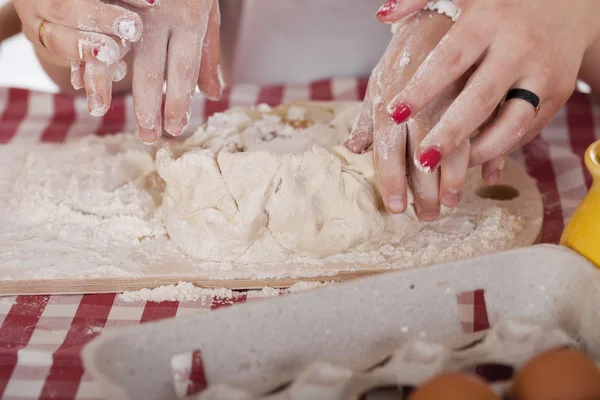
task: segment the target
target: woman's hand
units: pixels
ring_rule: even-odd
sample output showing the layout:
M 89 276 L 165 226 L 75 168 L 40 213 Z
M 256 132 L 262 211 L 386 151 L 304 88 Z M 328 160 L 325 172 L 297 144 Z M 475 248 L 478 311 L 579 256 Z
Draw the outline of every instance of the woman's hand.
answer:
M 139 136 L 145 143 L 151 143 L 159 139 L 163 131 L 162 99 L 163 85 L 166 74 L 167 90 L 164 112 L 164 129 L 173 136 L 182 134 L 189 122 L 191 106 L 197 84 L 202 92 L 209 98 L 216 99 L 222 95 L 222 81 L 220 73 L 220 54 L 219 39 L 220 17 L 218 0 L 162 0 L 154 8 L 141 10 L 139 14 L 144 24 L 144 33 L 141 39 L 133 45 L 133 87 L 134 104 Z
M 573 92 L 584 53 L 600 34 L 600 9 L 597 2 L 592 0 L 565 1 L 561 0 L 472 0 L 462 2 L 463 11 L 459 19 L 414 74 L 405 86 L 401 87 L 387 109 L 399 125 L 405 122 L 411 117 L 417 116 L 453 82 L 475 65 L 476 70 L 460 94 L 418 147 L 416 158 L 421 168 L 433 171 L 441 164 L 446 165 L 475 129 L 488 119 L 511 88 L 527 89 L 541 98 L 541 110 L 538 116 L 531 103 L 521 100 L 510 100 L 500 110 L 497 116 L 471 144 L 471 165 L 484 164 L 483 174 L 488 183 L 495 183 L 502 166 L 502 157 L 531 140 L 554 116 Z M 378 17 L 385 22 L 394 22 L 423 7 L 427 0 L 390 0 L 378 11 Z
M 116 5 L 97 0 L 48 1 L 27 0 L 12 0 L 22 22 L 22 28 L 25 35 L 32 43 L 38 56 L 50 75 L 61 75 L 60 71 L 66 67 L 72 70 L 71 81 L 76 91 L 86 86 L 88 97 L 88 107 L 93 116 L 101 116 L 108 110 L 113 82 L 122 79 L 126 71 L 126 65 L 121 61 L 130 49 L 130 43 L 138 41 L 142 35 L 143 27 L 142 21 L 136 13 Z M 142 8 L 152 7 L 154 0 L 124 0 L 130 5 Z
M 137 42 L 142 35 L 143 25 L 141 19 L 137 14 L 122 7 L 105 3 L 100 0 L 43 1 L 31 0 L 12 0 L 22 22 L 24 34 L 46 58 L 61 66 L 69 66 L 71 61 L 93 62 L 109 65 L 116 63 L 121 57 L 122 48 L 117 41 Z M 124 0 L 130 4 L 137 7 L 150 8 L 154 0 Z
M 371 75 L 361 114 L 346 145 L 352 152 L 360 153 L 373 145 L 375 164 L 379 185 L 386 209 L 393 213 L 403 213 L 407 207 L 407 174 L 413 189 L 416 213 L 423 220 L 432 221 L 438 217 L 441 203 L 449 207 L 455 206 L 459 202 L 461 188 L 465 184 L 469 160 L 469 140 L 464 142 L 435 174 L 428 174 L 416 167 L 412 156 L 421 141 L 435 124 L 460 91 L 466 79 L 456 81 L 449 85 L 417 115 L 402 124 L 396 124 L 388 114 L 386 106 L 396 93 L 402 89 L 418 67 L 453 24 L 449 18 L 428 12 L 422 12 L 405 20 L 390 43 L 384 56 Z

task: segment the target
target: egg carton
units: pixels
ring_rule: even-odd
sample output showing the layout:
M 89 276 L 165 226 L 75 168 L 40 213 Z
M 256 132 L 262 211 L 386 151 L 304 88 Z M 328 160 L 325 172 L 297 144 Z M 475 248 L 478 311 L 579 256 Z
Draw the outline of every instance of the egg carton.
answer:
M 216 311 L 151 323 L 103 334 L 85 348 L 83 355 L 86 370 L 94 376 L 108 399 L 172 400 L 195 394 L 201 399 L 273 399 L 294 398 L 347 399 L 369 390 L 384 387 L 395 388 L 413 386 L 443 371 L 472 369 L 477 365 L 505 365 L 509 368 L 517 368 L 535 354 L 554 347 L 575 346 L 596 359 L 600 359 L 600 306 L 600 272 L 584 258 L 561 246 L 541 245 L 461 261 L 389 273 L 302 293 L 242 304 Z M 494 390 L 501 393 L 507 382 L 494 382 Z
M 330 400 L 357 400 L 370 393 L 391 389 L 395 391 L 405 387 L 414 387 L 434 377 L 447 372 L 463 371 L 474 365 L 504 365 L 516 370 L 533 357 L 547 350 L 566 347 L 576 348 L 578 344 L 560 329 L 549 329 L 523 321 L 506 320 L 499 323 L 486 334 L 485 338 L 474 343 L 466 348 L 454 350 L 442 344 L 417 340 L 408 342 L 380 363 L 363 373 L 357 373 L 349 369 L 324 362 L 314 363 L 291 382 L 273 393 L 262 396 L 256 396 L 244 390 L 222 384 L 211 386 L 194 398 L 201 400 L 311 400 L 317 399 Z M 178 357 L 173 358 L 174 388 L 187 389 L 187 382 L 179 382 Z M 504 395 L 510 383 L 510 378 L 491 384 L 492 389 L 500 396 Z M 188 392 L 179 390 L 177 395 L 185 399 Z

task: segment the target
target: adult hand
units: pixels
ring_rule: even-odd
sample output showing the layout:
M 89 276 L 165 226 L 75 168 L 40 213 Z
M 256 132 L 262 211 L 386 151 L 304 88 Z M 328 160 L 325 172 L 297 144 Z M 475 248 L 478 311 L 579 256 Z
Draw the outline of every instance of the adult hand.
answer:
M 423 12 L 406 19 L 391 41 L 382 59 L 373 72 L 370 79 L 362 111 L 346 144 L 347 148 L 356 153 L 364 151 L 372 145 L 379 185 L 385 207 L 390 213 L 403 213 L 407 207 L 407 174 L 413 189 L 416 213 L 423 220 L 432 221 L 438 217 L 441 203 L 449 207 L 455 206 L 459 201 L 461 189 L 466 179 L 469 159 L 469 144 L 468 140 L 450 157 L 442 168 L 434 174 L 428 174 L 417 168 L 411 155 L 430 129 L 439 121 L 440 117 L 459 92 L 466 79 L 456 81 L 449 85 L 417 115 L 404 124 L 397 124 L 389 117 L 386 106 L 396 93 L 402 89 L 418 67 L 452 25 L 451 20 L 444 16 Z
M 129 43 L 138 41 L 142 34 L 143 26 L 142 21 L 136 13 L 116 5 L 97 0 L 48 1 L 27 0 L 13 0 L 14 6 L 20 17 L 24 34 L 33 44 L 37 54 L 43 61 L 59 66 L 72 68 L 72 82 L 75 89 L 81 89 L 84 85 L 84 62 L 91 66 L 88 70 L 88 74 L 94 71 L 94 75 L 103 74 L 103 79 L 88 79 L 88 108 L 93 115 L 104 115 L 110 104 L 110 94 L 113 80 L 121 78 L 127 67 L 120 61 L 129 50 Z M 154 0 L 123 0 L 134 7 L 148 8 L 152 6 Z
M 463 90 L 418 147 L 416 158 L 421 169 L 433 171 L 440 165 L 446 163 L 477 127 L 490 116 L 511 88 L 527 89 L 541 98 L 541 110 L 538 116 L 529 102 L 515 99 L 508 101 L 500 110 L 497 116 L 471 144 L 471 165 L 484 164 L 483 175 L 488 183 L 494 183 L 499 176 L 504 156 L 531 140 L 553 117 L 573 92 L 584 52 L 600 35 L 598 2 L 590 0 L 576 0 L 569 2 L 561 0 L 472 0 L 461 4 L 463 11 L 458 20 L 388 106 L 389 114 L 400 124 L 419 114 L 451 84 L 474 66 L 476 70 Z M 377 14 L 381 21 L 392 23 L 423 7 L 427 0 L 388 0 Z
M 154 7 L 139 11 L 145 29 L 142 38 L 132 46 L 133 52 L 133 87 L 134 104 L 139 136 L 146 144 L 158 140 L 163 130 L 163 117 L 161 112 L 163 85 L 166 74 L 167 88 L 166 101 L 164 111 L 164 129 L 173 136 L 182 134 L 189 122 L 191 106 L 197 84 L 202 92 L 211 99 L 219 98 L 222 94 L 222 81 L 220 73 L 220 54 L 219 39 L 220 17 L 218 0 L 163 0 Z

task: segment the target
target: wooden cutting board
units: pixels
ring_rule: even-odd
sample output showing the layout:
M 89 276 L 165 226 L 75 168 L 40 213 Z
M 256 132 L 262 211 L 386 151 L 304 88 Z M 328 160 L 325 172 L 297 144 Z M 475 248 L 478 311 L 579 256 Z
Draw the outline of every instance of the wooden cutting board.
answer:
M 0 265 L 0 295 L 39 294 L 110 293 L 152 288 L 184 281 L 206 288 L 255 289 L 266 287 L 288 287 L 299 281 L 342 281 L 425 264 L 432 263 L 432 259 L 425 248 L 413 253 L 413 257 L 371 261 L 359 260 L 332 260 L 310 263 L 260 264 L 248 265 L 207 263 L 184 257 L 178 251 L 171 254 L 155 255 L 133 249 L 127 260 L 117 259 L 111 261 L 111 265 L 119 266 L 127 264 L 139 265 L 139 273 L 125 274 L 117 268 L 113 274 L 109 268 L 102 276 L 93 275 L 79 276 L 75 273 L 53 273 L 41 278 L 27 276 L 18 268 Z M 505 248 L 498 248 L 494 250 L 527 246 L 536 243 L 541 231 L 543 219 L 543 205 L 541 196 L 534 181 L 515 162 L 507 162 L 502 178 L 496 186 L 487 187 L 480 178 L 480 169 L 471 170 L 468 184 L 463 194 L 463 198 L 454 216 L 471 215 L 474 206 L 498 205 L 524 221 L 524 227 Z M 78 253 L 64 248 L 52 258 L 40 260 L 35 257 L 28 259 L 26 254 L 20 258 L 24 266 L 38 266 L 42 271 L 51 261 L 53 269 L 64 260 L 77 260 Z M 427 229 L 452 230 L 447 221 L 428 224 Z M 91 259 L 82 263 L 80 267 L 83 275 L 95 261 Z M 103 264 L 110 260 L 111 254 L 103 254 Z M 419 237 L 407 238 L 407 247 Z M 448 257 L 439 260 L 434 258 L 433 262 L 450 261 Z M 503 226 L 498 229 L 509 229 Z

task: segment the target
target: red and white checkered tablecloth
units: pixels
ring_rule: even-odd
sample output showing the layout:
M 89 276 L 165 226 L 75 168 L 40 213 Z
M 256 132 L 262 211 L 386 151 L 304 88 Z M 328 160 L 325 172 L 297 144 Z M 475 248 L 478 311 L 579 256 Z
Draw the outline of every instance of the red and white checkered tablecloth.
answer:
M 232 300 L 216 298 L 206 302 L 125 303 L 114 294 L 75 296 L 24 296 L 0 298 L 0 396 L 4 399 L 99 399 L 103 396 L 92 379 L 84 370 L 79 356 L 82 346 L 104 331 L 160 319 L 207 311 L 234 303 L 245 302 L 246 296 L 242 295 Z M 576 93 L 541 135 L 513 156 L 536 180 L 544 198 L 545 216 L 542 243 L 557 243 L 565 223 L 591 184 L 591 177 L 584 167 L 583 156 L 587 146 L 600 137 L 600 107 L 587 95 Z M 67 139 L 90 134 L 102 135 L 135 129 L 131 97 L 115 97 L 111 110 L 102 118 L 93 118 L 88 113 L 85 99 L 0 87 L 0 145 L 11 143 L 61 142 Z M 366 90 L 366 79 L 331 79 L 304 85 L 259 87 L 250 85 L 239 85 L 227 90 L 223 100 L 212 103 L 199 98 L 195 102 L 191 127 L 198 126 L 208 115 L 235 106 L 251 105 L 262 102 L 273 105 L 292 100 L 359 100 Z M 478 331 L 488 326 L 484 292 L 474 287 L 472 292 L 460 294 L 457 299 L 461 325 L 466 332 Z

